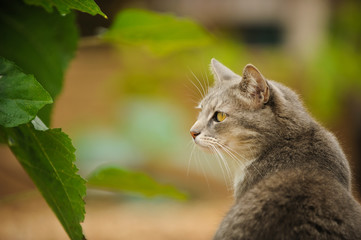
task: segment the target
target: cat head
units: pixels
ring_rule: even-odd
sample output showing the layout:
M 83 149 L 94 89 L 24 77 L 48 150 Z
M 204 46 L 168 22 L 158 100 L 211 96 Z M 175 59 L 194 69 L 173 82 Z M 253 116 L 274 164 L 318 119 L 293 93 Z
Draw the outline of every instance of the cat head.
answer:
M 300 129 L 308 116 L 297 96 L 294 92 L 280 84 L 266 79 L 256 67 L 250 64 L 246 65 L 242 72 L 242 76 L 238 75 L 228 68 L 213 58 L 211 61 L 211 70 L 215 79 L 214 85 L 209 89 L 207 94 L 201 101 L 198 107 L 200 112 L 197 120 L 190 130 L 192 136 L 196 144 L 201 147 L 207 149 L 219 149 L 223 150 L 229 154 L 236 154 L 243 157 L 246 160 L 256 158 L 268 144 L 281 138 L 293 137 Z

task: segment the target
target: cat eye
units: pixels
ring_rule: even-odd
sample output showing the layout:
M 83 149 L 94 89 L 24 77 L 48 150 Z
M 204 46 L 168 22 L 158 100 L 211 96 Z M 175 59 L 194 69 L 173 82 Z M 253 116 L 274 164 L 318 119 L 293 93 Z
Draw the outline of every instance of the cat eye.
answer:
M 225 120 L 227 116 L 225 113 L 221 112 L 215 112 L 214 116 L 214 120 L 217 122 L 221 122 Z

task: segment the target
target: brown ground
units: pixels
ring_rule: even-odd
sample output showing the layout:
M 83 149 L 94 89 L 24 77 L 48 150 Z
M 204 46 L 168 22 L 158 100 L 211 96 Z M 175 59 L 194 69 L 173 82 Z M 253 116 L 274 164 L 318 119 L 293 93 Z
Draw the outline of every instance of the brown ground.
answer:
M 188 201 L 179 201 L 160 199 L 153 199 L 131 198 L 117 194 L 111 194 L 99 191 L 89 191 L 86 200 L 86 216 L 83 225 L 84 233 L 88 239 L 165 239 L 192 239 L 196 240 L 211 239 L 219 223 L 229 207 L 232 201 L 231 193 L 225 191 L 223 185 L 209 180 L 212 191 L 208 189 L 201 176 L 183 176 L 179 173 L 171 173 L 178 178 L 185 178 L 184 187 L 190 190 L 193 197 Z M 67 239 L 65 232 L 55 216 L 16 160 L 6 148 L 2 147 L 0 151 L 0 156 L 4 157 L 0 163 L 1 167 L 0 232 L 0 240 L 27 240 L 34 239 L 38 240 L 57 239 Z M 8 175 L 3 173 L 8 170 Z
M 117 201 L 107 198 L 100 198 L 89 196 L 87 199 L 86 209 L 87 213 L 83 227 L 84 232 L 88 239 L 180 239 L 198 240 L 205 239 L 210 239 L 215 231 L 224 213 L 228 207 L 223 201 L 206 201 L 174 202 L 164 201 L 158 202 L 142 200 L 138 201 Z M 34 191 L 22 194 L 21 198 L 2 200 L 0 207 L 0 239 L 17 239 L 21 240 L 32 239 L 68 239 L 60 224 L 51 211 L 38 192 Z

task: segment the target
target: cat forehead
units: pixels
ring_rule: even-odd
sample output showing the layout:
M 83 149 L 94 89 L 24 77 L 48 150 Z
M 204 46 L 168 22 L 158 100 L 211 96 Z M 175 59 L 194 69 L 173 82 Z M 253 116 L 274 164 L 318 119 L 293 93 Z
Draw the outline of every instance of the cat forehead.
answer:
M 230 109 L 228 108 L 232 108 L 231 103 L 236 101 L 236 97 L 234 93 L 236 91 L 231 88 L 216 89 L 212 88 L 214 89 L 210 90 L 206 97 L 201 101 L 200 105 L 201 108 L 209 110 L 209 111 L 214 110 L 225 111 Z
M 221 111 L 230 112 L 238 109 L 238 110 L 243 108 L 248 109 L 250 105 L 250 101 L 245 97 L 241 94 L 240 85 L 240 80 L 235 80 L 233 81 L 229 81 L 225 83 L 219 83 L 210 88 L 207 95 L 201 100 L 199 107 L 203 109 L 208 107 L 208 111 Z
M 203 100 L 202 98 L 201 105 L 200 103 L 202 109 L 209 108 L 216 108 L 224 101 L 225 95 L 221 93 L 217 92 L 213 92 L 215 93 L 208 94 Z
M 215 82 L 213 86 L 208 89 L 208 93 L 206 97 L 210 97 L 210 98 L 214 97 L 218 97 L 218 95 L 226 95 L 235 90 L 239 88 L 239 85 L 242 79 L 240 76 L 238 79 L 236 79 L 225 81 L 219 82 Z
M 217 85 L 213 87 L 208 89 L 208 91 L 207 95 L 203 98 L 201 102 L 203 106 L 208 105 L 216 105 L 220 103 L 223 100 L 228 97 L 229 93 L 227 93 L 227 88 L 220 86 Z

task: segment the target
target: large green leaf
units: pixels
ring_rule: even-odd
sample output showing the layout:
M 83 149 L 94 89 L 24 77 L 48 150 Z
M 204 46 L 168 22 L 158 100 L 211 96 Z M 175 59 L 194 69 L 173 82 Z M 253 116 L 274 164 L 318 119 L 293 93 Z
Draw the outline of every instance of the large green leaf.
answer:
M 33 74 L 40 83 L 50 94 L 54 100 L 61 90 L 65 71 L 71 58 L 73 57 L 76 49 L 78 36 L 74 14 L 70 14 L 64 17 L 56 13 L 50 14 L 38 7 L 29 6 L 18 0 L 0 0 L 0 24 L 1 28 L 0 47 L 0 56 L 12 61 L 26 73 Z M 43 121 L 48 125 L 50 121 L 50 110 L 52 105 L 46 105 L 38 114 Z
M 84 219 L 85 214 L 83 197 L 86 193 L 85 181 L 77 173 L 78 170 L 74 164 L 75 158 L 74 152 L 75 150 L 68 136 L 59 129 L 54 129 L 42 131 L 35 130 L 31 123 L 12 128 L 6 128 L 0 129 L 6 133 L 9 147 L 36 185 L 62 224 L 71 239 L 83 239 L 82 229 L 80 224 Z
M 88 181 L 88 185 L 92 187 L 105 189 L 113 191 L 120 191 L 125 192 L 136 193 L 141 194 L 148 197 L 161 196 L 169 197 L 184 200 L 187 196 L 172 186 L 160 184 L 146 174 L 138 172 L 132 172 L 122 169 L 114 167 L 109 167 L 107 168 L 102 168 L 96 171 L 89 177 Z
M 23 0 L 28 4 L 29 4 L 41 6 L 45 8 L 48 12 L 52 12 L 54 6 L 57 8 L 60 13 L 64 15 L 67 14 L 73 9 L 88 13 L 92 15 L 100 14 L 102 16 L 106 18 L 108 17 L 102 12 L 97 4 L 92 0 L 71 0 L 73 1 L 65 0 Z
M 211 38 L 207 32 L 200 26 L 189 19 L 179 18 L 169 14 L 160 14 L 143 10 L 129 9 L 123 11 L 118 14 L 110 30 L 104 35 L 105 39 L 115 42 L 138 45 L 143 45 L 148 48 L 153 52 L 157 54 L 166 54 L 181 50 L 202 46 L 210 42 Z
M 34 118 L 39 110 L 46 104 L 52 103 L 52 99 L 48 92 L 37 82 L 34 76 L 25 74 L 13 63 L 1 57 L 0 58 L 0 125 L 7 127 L 14 127 L 28 122 Z

